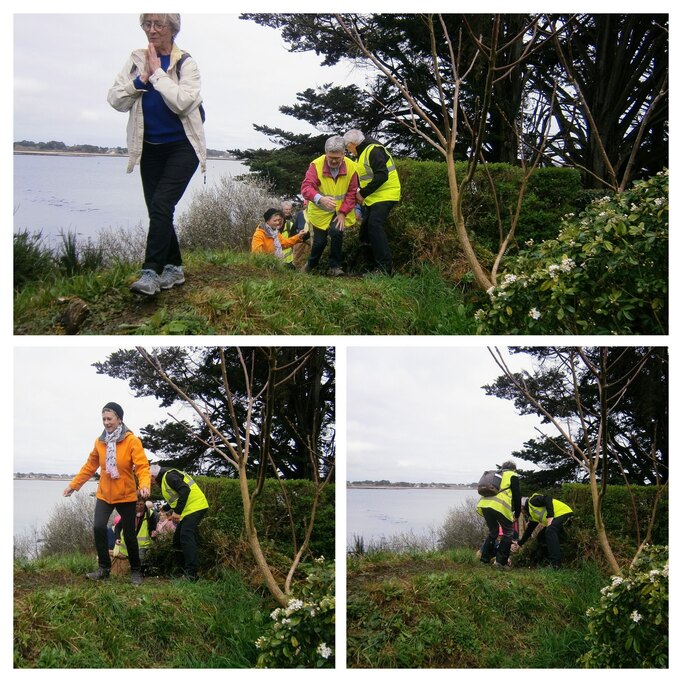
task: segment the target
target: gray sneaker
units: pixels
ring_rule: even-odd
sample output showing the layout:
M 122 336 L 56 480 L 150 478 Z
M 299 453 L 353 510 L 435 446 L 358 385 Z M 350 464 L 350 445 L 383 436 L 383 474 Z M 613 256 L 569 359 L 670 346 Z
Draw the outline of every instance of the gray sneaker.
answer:
M 184 274 L 182 266 L 166 265 L 160 277 L 160 289 L 165 290 L 170 289 L 174 286 L 183 284 L 185 280 Z
M 141 571 L 137 570 L 132 570 L 131 573 L 131 582 L 132 584 L 137 586 L 141 585 L 143 581 Z
M 327 275 L 335 277 L 342 276 L 346 275 L 343 269 L 339 267 L 334 267 L 336 268 L 331 268 L 329 269 Z
M 508 564 L 501 564 L 496 561 L 492 564 L 492 568 L 498 570 L 507 571 L 511 570 L 511 566 Z
M 161 278 L 154 270 L 146 269 L 142 269 L 140 278 L 130 286 L 130 290 L 135 293 L 151 296 L 159 293 L 161 289 Z

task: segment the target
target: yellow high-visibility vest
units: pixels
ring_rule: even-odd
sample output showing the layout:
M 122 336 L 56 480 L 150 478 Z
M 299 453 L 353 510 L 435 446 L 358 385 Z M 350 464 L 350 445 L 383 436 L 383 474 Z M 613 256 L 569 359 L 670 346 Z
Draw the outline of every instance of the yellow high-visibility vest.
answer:
M 187 502 L 180 517 L 180 521 L 189 514 L 209 507 L 208 503 L 204 494 L 194 480 L 187 473 L 174 469 L 169 469 L 168 471 L 176 471 L 183 476 L 183 480 L 190 488 L 190 493 L 188 497 Z M 167 483 L 167 471 L 163 478 L 161 489 L 163 497 L 174 510 L 179 498 L 179 493 L 170 487 Z
M 497 495 L 489 497 L 482 497 L 477 506 L 477 512 L 482 515 L 482 508 L 486 507 L 495 509 L 504 515 L 509 521 L 513 520 L 511 481 L 513 477 L 518 475 L 515 471 L 507 470 L 503 470 L 500 486 L 500 491 Z
M 312 162 L 315 165 L 320 182 L 319 189 L 320 194 L 333 197 L 336 203 L 335 210 L 339 210 L 345 198 L 352 178 L 356 170 L 355 163 L 348 158 L 344 159 L 347 171 L 345 175 L 339 174 L 336 179 L 323 173 L 326 156 L 322 155 Z M 309 201 L 307 207 L 307 221 L 316 228 L 326 230 L 330 225 L 333 213 L 317 206 L 313 201 Z M 355 211 L 351 211 L 346 215 L 345 226 L 350 227 L 356 223 Z
M 532 495 L 529 499 L 528 507 L 530 518 L 534 521 L 543 525 L 547 525 L 547 507 L 541 506 L 535 506 L 529 503 L 533 497 Z M 557 499 L 553 499 L 554 514 L 553 518 L 557 518 L 574 511 L 566 504 Z
M 363 151 L 357 161 L 357 169 L 359 178 L 360 190 L 370 183 L 374 177 L 372 169 L 369 162 L 369 156 L 372 150 L 376 147 L 382 147 L 388 157 L 388 161 L 386 167 L 388 171 L 388 177 L 385 183 L 374 192 L 364 199 L 363 205 L 368 206 L 374 203 L 382 201 L 399 201 L 401 197 L 401 186 L 394 160 L 390 154 L 383 145 L 375 144 L 370 144 Z

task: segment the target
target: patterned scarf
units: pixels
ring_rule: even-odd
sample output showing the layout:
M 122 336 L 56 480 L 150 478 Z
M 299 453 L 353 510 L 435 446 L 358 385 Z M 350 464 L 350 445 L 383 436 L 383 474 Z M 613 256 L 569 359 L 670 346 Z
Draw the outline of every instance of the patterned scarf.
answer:
M 116 455 L 116 444 L 124 438 L 128 430 L 122 422 L 115 430 L 110 433 L 104 431 L 100 439 L 106 443 L 106 472 L 114 479 L 118 479 L 120 476 L 117 466 Z
M 275 254 L 279 259 L 283 259 L 283 252 L 281 242 L 279 238 L 279 233 L 278 229 L 272 227 L 266 223 L 262 225 L 262 228 L 266 233 L 269 237 L 273 238 Z

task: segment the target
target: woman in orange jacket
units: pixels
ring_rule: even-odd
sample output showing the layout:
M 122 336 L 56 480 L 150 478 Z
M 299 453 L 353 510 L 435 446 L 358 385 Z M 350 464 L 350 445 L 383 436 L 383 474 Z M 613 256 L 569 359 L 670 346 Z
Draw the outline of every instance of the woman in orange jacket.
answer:
M 262 253 L 275 254 L 279 259 L 283 259 L 283 250 L 292 247 L 302 241 L 306 241 L 310 236 L 308 232 L 301 232 L 289 238 L 282 238 L 279 229 L 283 223 L 284 219 L 284 215 L 281 210 L 270 208 L 264 212 L 264 223 L 258 225 L 252 238 L 251 252 L 256 253 Z
M 123 409 L 116 402 L 108 402 L 101 411 L 104 428 L 86 462 L 62 493 L 67 497 L 79 489 L 100 469 L 100 479 L 97 491 L 94 518 L 94 536 L 99 566 L 97 571 L 85 575 L 91 580 L 103 580 L 109 577 L 111 566 L 107 537 L 107 522 L 115 507 L 120 516 L 131 569 L 131 581 L 135 586 L 142 583 L 141 564 L 135 526 L 136 504 L 139 497 L 143 499 L 149 497 L 151 482 L 149 464 L 141 442 L 123 423 Z

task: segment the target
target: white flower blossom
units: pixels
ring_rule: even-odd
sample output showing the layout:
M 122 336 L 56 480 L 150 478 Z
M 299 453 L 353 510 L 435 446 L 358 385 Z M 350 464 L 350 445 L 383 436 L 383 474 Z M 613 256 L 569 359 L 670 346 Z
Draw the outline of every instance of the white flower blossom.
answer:
M 265 637 L 261 636 L 255 641 L 255 645 L 258 649 L 262 648 L 266 641 Z
M 495 296 L 495 287 L 493 286 L 491 286 L 486 292 L 492 300 Z
M 632 620 L 636 623 L 638 623 L 642 618 L 641 614 L 639 614 L 637 610 L 634 610 L 630 615 L 631 620 Z
M 659 207 L 665 204 L 666 202 L 667 201 L 663 198 L 661 197 L 654 199 L 654 204 Z
M 273 620 L 277 620 L 282 609 L 278 608 L 271 612 L 270 616 Z
M 287 608 L 287 615 L 295 611 L 300 610 L 303 606 L 303 602 L 298 599 L 293 599 L 289 601 Z
M 513 283 L 517 280 L 517 276 L 514 274 L 506 274 L 504 277 L 504 283 L 505 285 Z
M 531 247 L 534 245 L 534 241 L 532 238 L 528 240 L 525 243 L 526 246 Z
M 317 646 L 317 652 L 322 658 L 327 659 L 331 656 L 332 650 L 326 643 L 322 642 Z
M 536 320 L 538 320 L 541 316 L 540 312 L 537 308 L 533 308 L 529 311 L 528 315 L 532 318 Z
M 486 312 L 482 309 L 478 309 L 474 314 L 474 318 L 478 321 L 482 320 Z
M 561 266 L 557 264 L 551 264 L 548 268 L 548 272 L 549 276 L 553 279 L 556 279 L 561 268 Z
M 567 256 L 562 257 L 561 270 L 564 272 L 569 272 L 575 268 L 575 261 Z
M 616 587 L 623 583 L 623 578 L 619 576 L 612 576 L 611 581 L 612 579 L 612 587 Z

